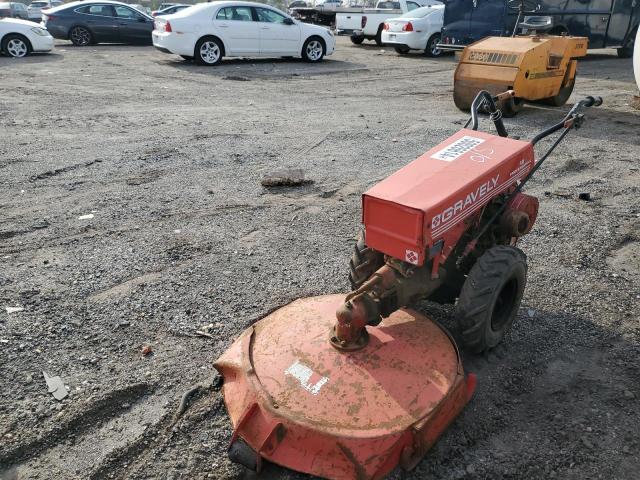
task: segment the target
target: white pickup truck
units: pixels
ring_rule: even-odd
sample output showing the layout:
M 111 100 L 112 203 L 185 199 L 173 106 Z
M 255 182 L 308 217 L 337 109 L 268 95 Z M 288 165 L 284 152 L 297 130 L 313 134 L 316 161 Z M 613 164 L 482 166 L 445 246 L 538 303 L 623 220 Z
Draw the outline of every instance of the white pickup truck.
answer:
M 351 41 L 355 44 L 361 44 L 365 39 L 370 40 L 375 40 L 377 45 L 382 45 L 381 36 L 385 20 L 395 17 L 407 12 L 429 4 L 429 0 L 379 0 L 375 8 L 365 8 L 354 11 L 336 14 L 336 29 L 338 34 L 345 35 L 350 35 Z

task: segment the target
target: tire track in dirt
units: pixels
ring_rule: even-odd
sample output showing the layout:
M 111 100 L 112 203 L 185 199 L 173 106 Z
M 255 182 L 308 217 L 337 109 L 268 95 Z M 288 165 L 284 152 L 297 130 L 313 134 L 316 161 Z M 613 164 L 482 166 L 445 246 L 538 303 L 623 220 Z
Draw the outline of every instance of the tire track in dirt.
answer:
M 35 457 L 40 456 L 45 452 L 64 442 L 68 437 L 81 433 L 86 435 L 98 427 L 109 421 L 112 416 L 121 414 L 130 408 L 132 404 L 139 402 L 147 395 L 155 391 L 156 385 L 145 383 L 140 383 L 111 391 L 106 395 L 90 404 L 79 413 L 67 419 L 47 430 L 39 433 L 33 432 L 28 433 L 25 438 L 16 445 L 4 445 L 0 447 L 0 465 L 8 466 L 26 462 Z M 6 473 L 0 472 L 0 478 Z

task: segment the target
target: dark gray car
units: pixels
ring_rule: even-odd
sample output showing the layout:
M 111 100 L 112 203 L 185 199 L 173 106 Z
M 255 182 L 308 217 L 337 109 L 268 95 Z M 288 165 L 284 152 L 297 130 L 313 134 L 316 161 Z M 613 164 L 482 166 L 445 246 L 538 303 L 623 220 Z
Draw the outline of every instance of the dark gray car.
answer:
M 76 2 L 51 9 L 43 12 L 44 25 L 54 38 L 71 40 L 74 45 L 79 46 L 102 43 L 152 44 L 151 33 L 153 29 L 153 18 L 123 3 L 110 1 L 90 1 L 88 2 Z
M 24 4 L 16 2 L 0 2 L 0 18 L 16 18 L 20 19 L 29 20 L 29 17 L 27 8 Z

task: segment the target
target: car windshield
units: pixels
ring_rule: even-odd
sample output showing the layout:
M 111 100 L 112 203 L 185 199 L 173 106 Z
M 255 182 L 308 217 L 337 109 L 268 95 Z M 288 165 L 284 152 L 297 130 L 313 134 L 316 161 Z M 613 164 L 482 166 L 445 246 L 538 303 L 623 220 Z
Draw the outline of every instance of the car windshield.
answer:
M 48 2 L 41 2 L 35 1 L 37 2 L 33 2 L 29 5 L 32 7 L 40 8 L 46 6 L 48 6 Z
M 400 17 L 403 18 L 422 18 L 429 14 L 433 12 L 433 6 L 440 5 L 438 4 L 434 4 L 434 5 L 422 7 L 405 13 Z

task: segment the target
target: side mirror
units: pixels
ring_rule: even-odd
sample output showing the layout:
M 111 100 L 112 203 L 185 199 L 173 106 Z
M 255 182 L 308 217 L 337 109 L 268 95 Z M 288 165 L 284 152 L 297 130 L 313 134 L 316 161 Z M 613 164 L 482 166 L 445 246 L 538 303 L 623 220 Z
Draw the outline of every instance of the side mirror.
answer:
M 288 25 L 293 25 L 296 23 L 290 18 L 286 17 L 283 22 L 283 24 Z

